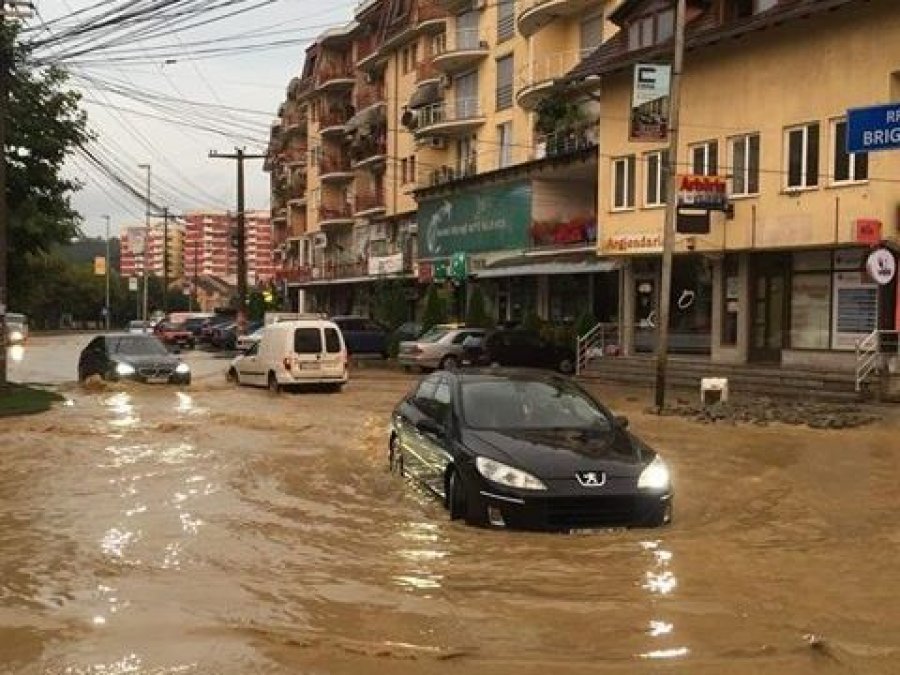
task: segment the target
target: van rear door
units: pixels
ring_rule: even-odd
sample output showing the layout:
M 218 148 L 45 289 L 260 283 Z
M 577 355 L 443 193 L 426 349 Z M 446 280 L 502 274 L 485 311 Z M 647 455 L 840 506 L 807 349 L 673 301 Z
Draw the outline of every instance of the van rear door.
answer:
M 316 379 L 321 377 L 323 353 L 323 340 L 322 331 L 319 326 L 306 326 L 294 328 L 292 366 L 290 370 L 295 379 Z
M 323 329 L 325 340 L 325 354 L 323 360 L 323 372 L 323 377 L 344 379 L 346 370 L 346 346 L 343 341 L 341 333 L 337 327 L 326 325 Z

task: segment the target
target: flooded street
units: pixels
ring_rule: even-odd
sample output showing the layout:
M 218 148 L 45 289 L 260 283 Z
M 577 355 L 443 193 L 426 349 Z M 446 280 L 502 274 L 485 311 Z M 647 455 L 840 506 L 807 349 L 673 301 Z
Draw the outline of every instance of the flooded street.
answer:
M 631 419 L 631 428 L 665 455 L 675 475 L 675 521 L 669 528 L 567 536 L 479 530 L 449 521 L 441 506 L 386 471 L 387 416 L 414 378 L 377 367 L 357 370 L 345 392 L 271 395 L 262 390 L 233 388 L 224 382 L 224 360 L 197 353 L 188 355 L 196 376 L 190 389 L 117 385 L 95 391 L 63 383 L 69 403 L 41 416 L 0 420 L 0 672 L 102 675 L 130 673 L 558 673 L 895 673 L 900 671 L 900 590 L 897 584 L 900 447 L 898 415 L 861 430 L 824 431 L 781 426 L 718 427 L 643 415 L 647 393 L 601 389 L 601 398 Z M 47 382 L 71 381 L 80 338 L 37 338 L 12 370 L 14 377 Z

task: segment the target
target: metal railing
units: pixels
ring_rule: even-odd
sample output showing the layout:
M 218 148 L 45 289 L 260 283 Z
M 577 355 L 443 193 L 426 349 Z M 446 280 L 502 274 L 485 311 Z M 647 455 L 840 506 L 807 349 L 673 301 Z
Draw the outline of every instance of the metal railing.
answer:
M 530 61 L 521 68 L 518 75 L 518 86 L 522 89 L 541 83 L 561 78 L 574 68 L 589 52 L 584 50 L 570 50 L 550 54 Z
M 446 42 L 442 46 L 442 50 L 437 52 L 436 55 L 446 54 L 463 51 L 488 50 L 488 42 L 483 36 L 479 29 L 470 29 L 464 28 L 448 33 Z
M 864 385 L 873 373 L 878 374 L 890 371 L 889 359 L 892 355 L 900 359 L 900 330 L 876 330 L 856 342 L 855 391 L 861 392 Z
M 617 355 L 619 348 L 619 327 L 617 323 L 598 323 L 593 328 L 583 335 L 578 337 L 576 343 L 576 375 L 580 375 L 590 362 L 594 359 Z
M 421 108 L 419 128 L 447 122 L 462 121 L 479 117 L 480 113 L 477 97 L 457 99 L 449 103 L 445 102 L 439 102 Z

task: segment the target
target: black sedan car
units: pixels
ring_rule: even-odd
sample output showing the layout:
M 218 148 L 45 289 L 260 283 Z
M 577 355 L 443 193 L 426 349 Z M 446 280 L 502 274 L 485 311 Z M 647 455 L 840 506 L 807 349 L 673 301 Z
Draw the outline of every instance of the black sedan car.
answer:
M 78 365 L 78 380 L 82 381 L 96 374 L 109 381 L 132 380 L 150 383 L 167 383 L 187 385 L 191 383 L 191 372 L 189 366 L 167 350 L 160 340 L 152 334 L 140 335 L 123 333 L 100 336 L 93 339 L 81 353 Z
M 480 343 L 464 347 L 464 360 L 475 365 L 486 365 L 495 364 L 510 367 L 544 368 L 558 371 L 568 375 L 575 371 L 575 349 L 554 344 L 544 339 L 537 333 L 521 329 L 499 329 L 490 333 Z
M 665 462 L 650 448 L 627 430 L 627 419 L 616 416 L 567 378 L 547 372 L 497 369 L 444 371 L 427 376 L 395 409 L 390 426 L 389 462 L 392 472 L 414 478 L 441 497 L 452 518 L 477 525 L 523 529 L 573 531 L 614 526 L 659 526 L 671 521 L 673 492 Z

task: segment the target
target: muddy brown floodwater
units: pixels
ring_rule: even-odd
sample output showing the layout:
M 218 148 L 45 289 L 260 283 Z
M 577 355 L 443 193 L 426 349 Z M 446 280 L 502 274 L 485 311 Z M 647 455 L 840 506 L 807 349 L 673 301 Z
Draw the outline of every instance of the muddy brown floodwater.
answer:
M 570 536 L 484 531 L 449 522 L 440 505 L 388 473 L 385 459 L 387 414 L 412 381 L 400 373 L 366 368 L 342 394 L 269 395 L 266 391 L 228 388 L 212 375 L 183 392 L 168 388 L 125 387 L 96 391 L 64 386 L 71 403 L 42 416 L 0 421 L 0 663 L 1 672 L 113 675 L 128 673 L 561 673 L 900 673 L 900 531 L 894 518 L 900 509 L 900 426 L 893 417 L 867 429 L 835 432 L 783 427 L 707 428 L 686 420 L 649 418 L 640 413 L 648 396 L 615 389 L 601 392 L 672 464 L 676 488 L 675 522 L 670 528 Z

